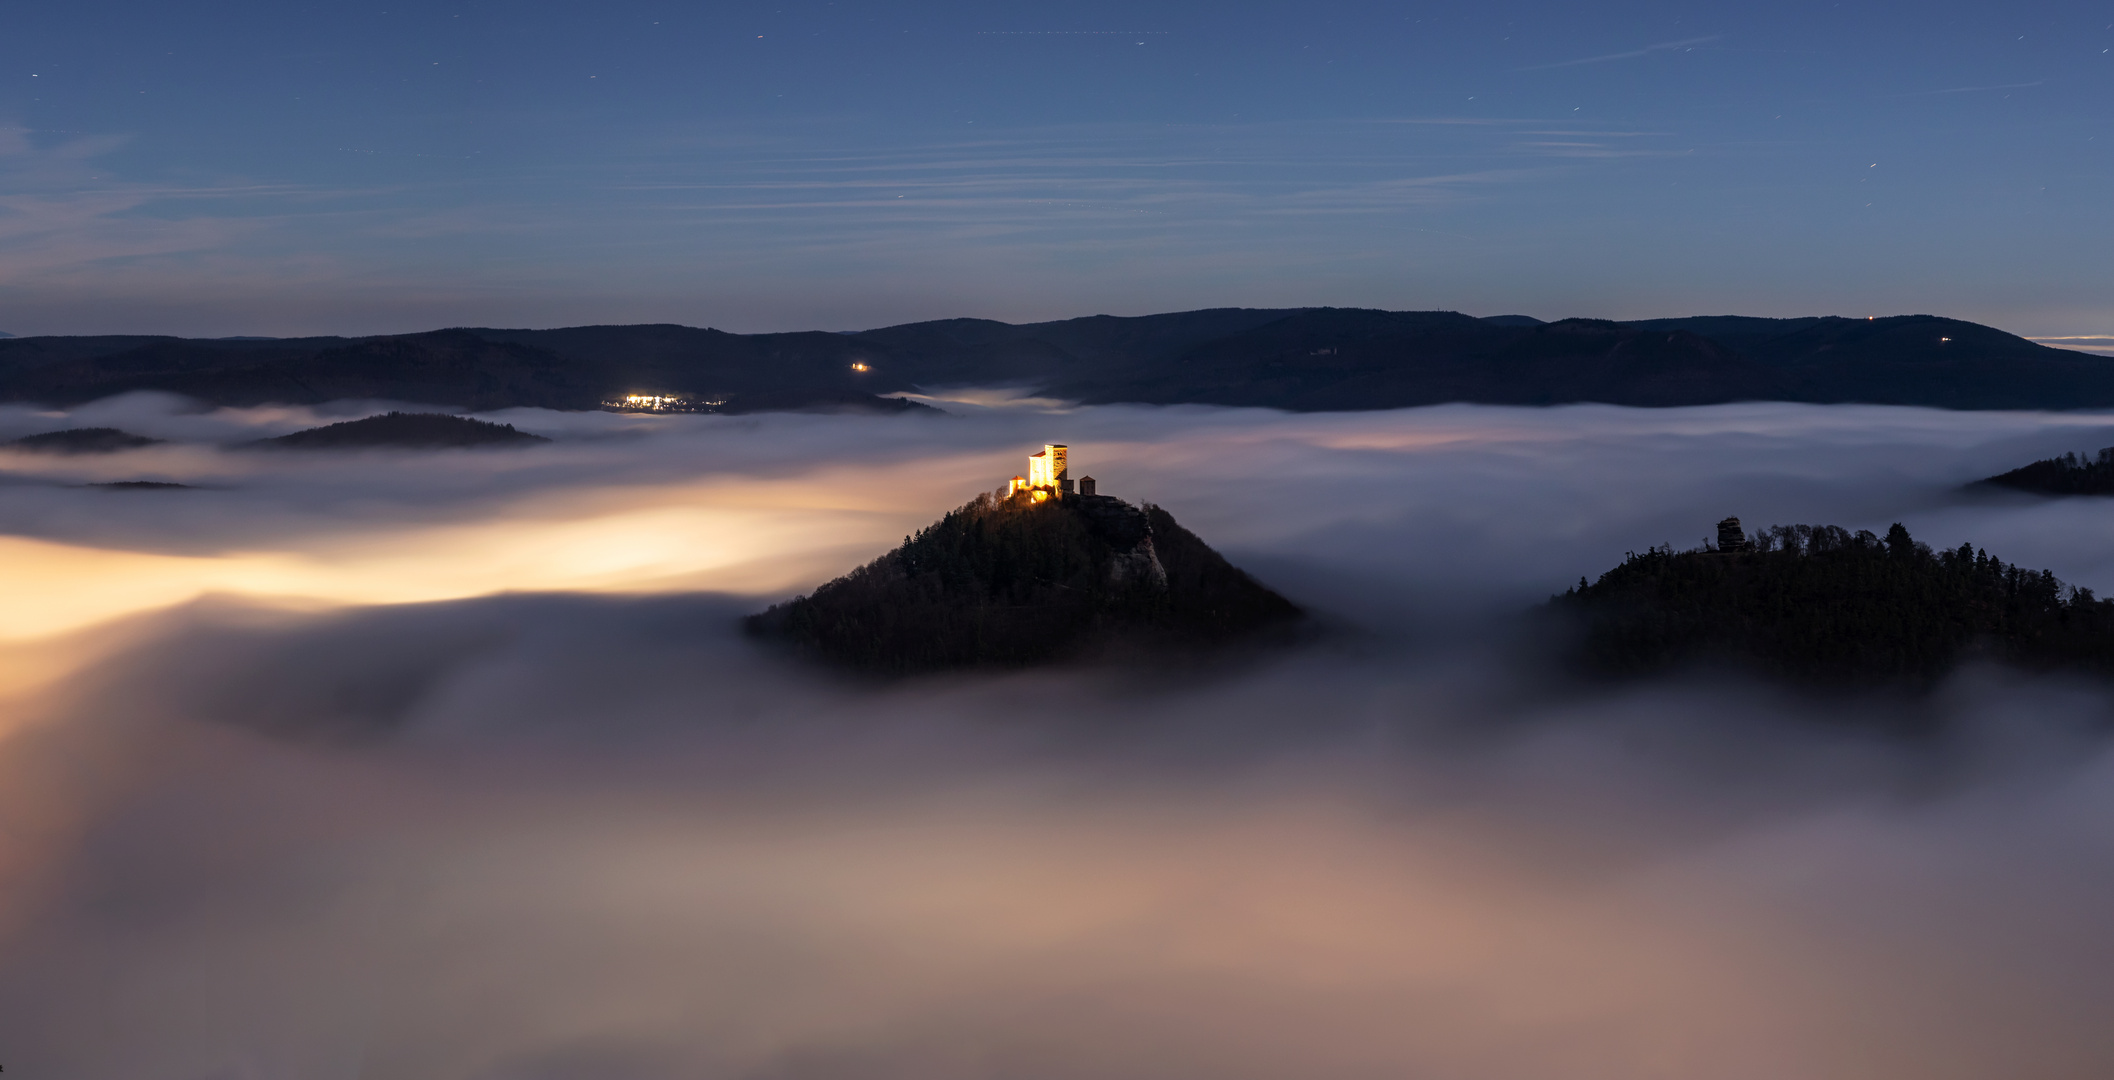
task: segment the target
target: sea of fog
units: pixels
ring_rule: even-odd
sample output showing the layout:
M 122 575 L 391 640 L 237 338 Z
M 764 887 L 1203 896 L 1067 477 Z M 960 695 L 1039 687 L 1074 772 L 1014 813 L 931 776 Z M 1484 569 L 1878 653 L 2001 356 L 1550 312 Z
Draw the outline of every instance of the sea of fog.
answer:
M 1653 544 L 1697 545 L 1719 519 L 1908 529 L 2114 593 L 2114 501 L 1965 493 L 1961 484 L 2047 455 L 2114 444 L 2114 416 L 1755 404 L 1691 409 L 1445 407 L 1357 414 L 1060 405 L 963 394 L 935 416 L 488 414 L 555 441 L 510 451 L 263 453 L 236 444 L 362 413 L 362 408 L 207 410 L 144 394 L 61 414 L 0 408 L 0 437 L 105 424 L 171 441 L 111 456 L 0 455 L 0 1070 L 40 1078 L 504 1080 L 1439 1077 L 1479 1080 L 2101 1077 L 2114 1073 L 2114 796 L 2113 691 L 2097 684 L 1970 668 L 1923 702 L 1813 698 L 1704 677 L 1557 693 L 1513 647 L 1523 610 Z M 744 640 L 736 617 L 850 569 L 1015 471 L 1047 440 L 1110 495 L 1158 503 L 1236 562 L 1315 612 L 1328 631 L 1304 647 L 1207 670 L 1061 669 L 871 685 L 797 666 Z M 1936 713 L 1945 734 L 1909 742 L 1884 733 L 1899 709 Z M 125 479 L 183 482 L 183 491 L 87 487 Z

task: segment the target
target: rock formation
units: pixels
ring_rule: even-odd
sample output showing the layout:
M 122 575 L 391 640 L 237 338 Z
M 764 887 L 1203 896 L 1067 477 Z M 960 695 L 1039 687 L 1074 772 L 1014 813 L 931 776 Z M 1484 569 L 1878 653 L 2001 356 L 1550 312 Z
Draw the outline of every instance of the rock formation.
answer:
M 1718 522 L 1716 549 L 1722 553 L 1731 553 L 1744 552 L 1753 550 L 1753 544 L 1744 536 L 1739 517 L 1728 517 Z

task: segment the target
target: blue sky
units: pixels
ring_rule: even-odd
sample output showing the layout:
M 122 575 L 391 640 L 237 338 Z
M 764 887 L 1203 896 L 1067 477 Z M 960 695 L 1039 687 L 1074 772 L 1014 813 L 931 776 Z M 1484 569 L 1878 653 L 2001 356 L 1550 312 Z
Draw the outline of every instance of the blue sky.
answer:
M 2035 335 L 2114 334 L 2114 14 L 2106 4 L 996 3 L 120 3 L 74 2 L 0 7 L 0 329 L 13 332 L 344 333 L 666 320 L 738 330 L 853 328 L 960 314 L 1019 320 L 1230 305 L 1345 305 L 1628 318 L 1699 313 L 1952 314 Z

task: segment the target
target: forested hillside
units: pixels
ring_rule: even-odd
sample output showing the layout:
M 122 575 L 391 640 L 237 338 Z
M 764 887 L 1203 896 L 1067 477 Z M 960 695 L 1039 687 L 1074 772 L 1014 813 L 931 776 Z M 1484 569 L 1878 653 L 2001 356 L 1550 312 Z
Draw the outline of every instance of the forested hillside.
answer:
M 2028 668 L 2114 673 L 2114 603 L 2061 584 L 2053 574 L 2004 563 L 1969 545 L 1933 552 L 1896 523 L 1885 538 L 1832 526 L 1778 526 L 1756 535 L 1751 551 L 1651 549 L 1630 555 L 1620 566 L 1553 599 L 1551 607 L 1583 624 L 1574 659 L 1582 670 L 1603 676 L 1639 676 L 1701 662 L 1727 664 L 1802 683 L 1825 686 L 1929 686 L 1967 657 L 1980 656 Z
M 870 673 L 901 674 L 980 666 L 1019 666 L 1087 656 L 1107 649 L 1190 650 L 1218 645 L 1298 620 L 1299 609 L 1236 568 L 1157 506 L 1135 507 L 1108 496 L 1075 496 L 1038 502 L 1025 492 L 1010 497 L 986 493 L 909 538 L 895 550 L 807 595 L 750 618 L 749 628 L 759 636 L 783 641 L 807 656 Z

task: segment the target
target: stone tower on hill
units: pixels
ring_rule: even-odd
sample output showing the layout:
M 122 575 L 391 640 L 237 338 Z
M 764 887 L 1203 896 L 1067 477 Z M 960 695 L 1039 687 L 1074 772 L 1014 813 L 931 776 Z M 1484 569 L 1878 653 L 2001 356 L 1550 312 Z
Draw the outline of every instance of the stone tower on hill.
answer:
M 1064 444 L 1045 444 L 1042 450 L 1030 456 L 1028 472 L 1025 478 L 1017 475 L 1012 478 L 1007 489 L 1007 495 L 1023 490 L 1035 492 L 1037 500 L 1073 494 L 1073 484 L 1068 472 L 1068 446 Z

